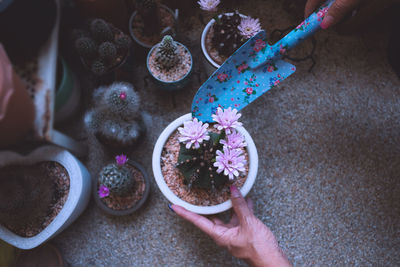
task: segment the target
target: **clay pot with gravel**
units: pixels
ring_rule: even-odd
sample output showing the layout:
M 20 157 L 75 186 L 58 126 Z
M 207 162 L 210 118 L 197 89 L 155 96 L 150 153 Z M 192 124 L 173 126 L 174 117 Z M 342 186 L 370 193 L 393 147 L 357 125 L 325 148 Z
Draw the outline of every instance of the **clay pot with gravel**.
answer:
M 113 72 L 124 64 L 129 55 L 131 44 L 131 39 L 121 31 L 102 19 L 92 19 L 87 28 L 80 30 L 75 30 L 73 34 L 75 48 L 84 66 L 97 76 L 101 76 Z
M 24 156 L 11 151 L 0 151 L 0 239 L 20 249 L 33 249 L 52 238 L 63 230 L 79 216 L 87 206 L 90 195 L 91 185 L 91 178 L 86 168 L 80 161 L 67 151 L 53 146 L 45 146 L 37 149 L 28 155 Z
M 150 192 L 150 184 L 148 176 L 143 167 L 137 162 L 130 160 L 123 154 L 116 156 L 115 162 L 107 165 L 101 170 L 96 179 L 93 190 L 95 201 L 99 208 L 108 214 L 118 216 L 128 215 L 133 213 L 143 206 Z
M 200 214 L 216 214 L 227 210 L 232 207 L 229 189 L 231 185 L 236 185 L 244 196 L 248 194 L 255 181 L 258 167 L 258 159 L 257 150 L 251 136 L 239 123 L 235 122 L 235 118 L 241 117 L 233 109 L 224 110 L 218 109 L 216 123 L 210 124 L 204 124 L 189 114 L 181 116 L 166 127 L 159 137 L 154 147 L 152 159 L 152 166 L 155 179 L 160 190 L 171 203 L 182 206 L 191 211 Z M 225 128 L 228 124 L 221 124 L 221 118 L 232 118 L 230 126 Z
M 167 35 L 163 39 L 162 41 L 153 47 L 148 54 L 147 59 L 147 68 L 153 79 L 160 88 L 166 90 L 174 90 L 181 89 L 189 83 L 191 77 L 193 61 L 192 56 L 188 48 L 182 44 L 173 40 L 171 36 Z
M 136 0 L 136 11 L 133 12 L 129 20 L 129 31 L 132 38 L 136 43 L 146 51 L 159 42 L 165 34 L 169 34 L 174 36 L 176 33 L 176 27 L 178 19 L 178 10 L 173 11 L 165 5 L 160 4 L 158 0 Z

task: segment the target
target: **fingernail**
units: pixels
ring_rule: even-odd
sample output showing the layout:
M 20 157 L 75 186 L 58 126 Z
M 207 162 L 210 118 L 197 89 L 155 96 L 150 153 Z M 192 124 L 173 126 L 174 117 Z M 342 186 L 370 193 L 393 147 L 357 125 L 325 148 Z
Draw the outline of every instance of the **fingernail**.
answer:
M 231 185 L 230 188 L 232 198 L 233 197 L 240 197 L 240 193 L 238 189 L 235 185 Z
M 325 16 L 320 26 L 322 29 L 326 29 L 330 27 L 334 23 L 334 19 L 333 16 L 329 15 Z
M 175 211 L 173 209 L 171 204 L 168 204 L 168 208 L 173 212 L 175 213 Z

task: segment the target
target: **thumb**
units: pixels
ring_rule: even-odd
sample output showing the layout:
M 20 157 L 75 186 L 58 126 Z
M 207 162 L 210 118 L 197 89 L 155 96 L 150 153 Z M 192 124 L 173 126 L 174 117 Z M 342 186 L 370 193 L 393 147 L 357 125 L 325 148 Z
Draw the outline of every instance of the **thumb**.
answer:
M 231 188 L 231 199 L 233 207 L 234 210 L 237 216 L 240 223 L 241 224 L 246 222 L 246 218 L 252 216 L 252 213 L 248 206 L 246 201 L 243 197 L 241 193 L 237 188 L 236 186 L 232 185 Z
M 345 15 L 351 11 L 357 6 L 360 1 L 361 0 L 336 0 L 328 10 L 328 11 L 321 24 L 321 29 L 326 29 L 336 24 L 341 20 L 343 19 Z

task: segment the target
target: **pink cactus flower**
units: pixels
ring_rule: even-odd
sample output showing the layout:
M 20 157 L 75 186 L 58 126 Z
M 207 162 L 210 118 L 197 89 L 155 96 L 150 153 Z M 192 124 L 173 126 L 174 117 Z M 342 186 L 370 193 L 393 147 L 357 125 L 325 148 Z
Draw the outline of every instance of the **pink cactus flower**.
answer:
M 262 30 L 259 22 L 259 19 L 254 19 L 250 17 L 247 17 L 242 19 L 240 25 L 239 23 L 238 29 L 240 33 L 244 38 L 248 39 L 252 37 Z
M 202 10 L 209 11 L 217 11 L 217 7 L 220 2 L 220 0 L 200 0 L 197 2 Z
M 185 144 L 187 149 L 190 149 L 193 144 L 195 149 L 199 148 L 201 143 L 205 140 L 209 140 L 210 136 L 208 134 L 207 129 L 209 125 L 206 123 L 204 124 L 196 118 L 192 119 L 194 120 L 184 122 L 184 127 L 179 127 L 178 130 L 180 134 L 179 141 L 180 142 Z
M 98 192 L 99 197 L 102 198 L 109 196 L 110 193 L 108 187 L 104 186 L 105 185 L 100 185 Z
M 121 92 L 119 96 L 119 97 L 121 100 L 125 100 L 127 96 L 126 92 Z
M 241 116 L 241 114 L 236 112 L 238 111 L 237 110 L 230 107 L 227 109 L 223 110 L 219 107 L 218 107 L 216 112 L 217 113 L 212 115 L 213 120 L 217 123 L 213 126 L 221 131 L 221 130 L 225 130 L 226 134 L 230 134 L 232 129 L 236 128 L 241 126 L 243 124 L 240 122 L 238 122 L 238 120 Z
M 117 155 L 115 158 L 116 162 L 118 166 L 123 166 L 127 161 L 128 160 L 126 155 L 122 154 L 121 155 Z
M 230 149 L 239 149 L 244 147 L 247 145 L 246 143 L 243 135 L 236 131 L 231 131 L 233 132 L 229 135 L 227 135 L 226 140 L 220 140 L 220 143 Z
M 242 151 L 238 149 L 232 149 L 232 150 L 226 147 L 224 147 L 222 152 L 219 150 L 216 151 L 217 156 L 216 157 L 216 162 L 214 163 L 214 167 L 218 167 L 217 172 L 218 173 L 224 172 L 224 175 L 228 176 L 230 180 L 234 180 L 234 178 L 239 176 L 239 172 L 241 172 L 245 171 L 245 166 L 246 162 L 245 158 L 242 154 Z

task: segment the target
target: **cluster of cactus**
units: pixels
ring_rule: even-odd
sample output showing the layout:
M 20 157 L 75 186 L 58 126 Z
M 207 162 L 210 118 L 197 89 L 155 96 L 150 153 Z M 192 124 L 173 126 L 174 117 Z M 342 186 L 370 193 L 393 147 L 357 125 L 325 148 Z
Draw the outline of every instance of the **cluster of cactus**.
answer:
M 51 202 L 55 193 L 53 181 L 46 174 L 44 168 L 37 166 L 22 167 L 20 166 L 10 166 L 0 170 L 0 223 L 13 228 L 17 228 L 28 222 L 33 223 L 43 220 L 48 213 Z
M 177 166 L 176 166 L 184 177 L 185 184 L 187 184 L 189 188 L 195 187 L 210 190 L 214 190 L 220 187 L 229 181 L 228 177 L 222 173 L 217 174 L 216 169 L 213 165 L 215 161 L 215 154 L 217 150 L 222 150 L 223 145 L 219 141 L 225 138 L 225 133 L 223 130 L 221 134 L 209 132 L 210 140 L 204 141 L 198 149 L 191 148 L 187 149 L 184 144 L 180 143 L 180 149 Z
M 178 53 L 178 46 L 171 36 L 167 35 L 166 35 L 157 47 L 155 51 L 155 59 L 161 69 L 163 69 L 167 70 L 177 65 L 178 65 L 181 60 Z
M 133 145 L 140 137 L 144 132 L 144 125 L 140 110 L 140 97 L 131 84 L 126 82 L 115 82 L 109 86 L 102 86 L 96 89 L 93 94 L 93 99 L 95 104 L 94 108 L 86 113 L 84 121 L 88 131 L 96 135 L 100 140 L 104 139 L 110 141 L 120 147 L 129 146 Z
M 133 178 L 132 172 L 123 164 L 117 164 L 113 163 L 104 167 L 101 171 L 99 175 L 98 183 L 108 188 L 110 194 L 122 197 L 127 196 L 134 189 L 135 185 L 135 181 Z
M 144 35 L 149 36 L 160 32 L 161 26 L 161 20 L 159 12 L 159 1 L 157 0 L 136 0 L 136 8 L 144 24 L 143 33 Z
M 233 54 L 245 41 L 240 33 L 238 27 L 241 22 L 241 18 L 238 12 L 236 10 L 233 15 L 229 16 L 225 14 L 220 17 L 222 18 L 217 18 L 213 26 L 214 34 L 212 38 L 212 44 L 217 50 L 219 54 L 227 57 Z
M 112 25 L 101 19 L 94 19 L 89 23 L 88 30 L 76 31 L 77 37 L 75 41 L 75 47 L 78 53 L 85 61 L 89 66 L 92 72 L 97 75 L 101 75 L 107 72 L 107 70 L 114 66 L 118 63 L 118 57 L 126 54 L 131 44 L 131 39 L 126 35 L 112 26 Z

